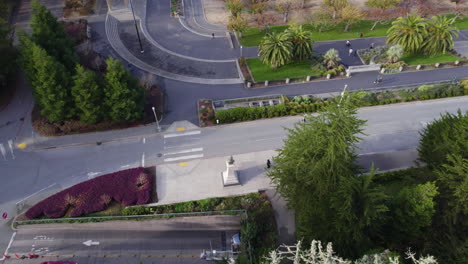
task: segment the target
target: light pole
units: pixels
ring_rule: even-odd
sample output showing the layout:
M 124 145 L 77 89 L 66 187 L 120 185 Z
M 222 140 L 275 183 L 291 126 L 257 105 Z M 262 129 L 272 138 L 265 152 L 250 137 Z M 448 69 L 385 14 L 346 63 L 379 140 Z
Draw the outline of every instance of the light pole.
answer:
M 152 108 L 152 110 L 157 124 L 158 132 L 161 132 L 161 130 L 157 116 L 154 105 Z
M 341 97 L 338 105 L 340 105 L 346 90 L 348 86 L 346 83 L 343 90 L 341 93 Z
M 243 47 L 241 44 L 240 49 L 240 53 L 241 57 L 240 55 L 241 58 L 243 54 L 242 49 L 243 51 Z
M 141 41 L 136 20 L 133 8 L 133 4 L 132 0 L 130 0 L 130 5 L 134 21 L 134 23 L 136 30 L 137 35 L 140 47 L 140 52 L 143 53 L 144 53 L 144 52 Z

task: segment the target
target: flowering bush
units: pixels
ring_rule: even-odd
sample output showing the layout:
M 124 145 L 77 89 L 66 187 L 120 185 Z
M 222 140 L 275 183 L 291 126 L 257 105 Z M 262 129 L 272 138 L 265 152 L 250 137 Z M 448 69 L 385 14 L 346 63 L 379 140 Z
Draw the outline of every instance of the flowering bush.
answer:
M 145 169 L 140 167 L 116 172 L 98 177 L 73 186 L 58 193 L 36 204 L 26 212 L 26 217 L 30 219 L 37 218 L 44 216 L 55 218 L 63 217 L 70 209 L 70 216 L 75 217 L 99 211 L 105 210 L 112 200 L 122 204 L 122 206 L 126 206 L 144 204 L 150 202 L 153 183 L 152 176 L 145 171 Z

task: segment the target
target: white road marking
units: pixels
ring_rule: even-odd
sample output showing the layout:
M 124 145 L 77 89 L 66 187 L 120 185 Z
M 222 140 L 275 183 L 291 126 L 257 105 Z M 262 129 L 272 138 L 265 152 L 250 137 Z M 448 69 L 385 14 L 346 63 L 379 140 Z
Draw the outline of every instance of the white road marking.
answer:
M 165 151 L 167 149 L 177 148 L 184 147 L 188 147 L 192 146 L 199 145 L 199 143 L 194 143 L 192 144 L 187 144 L 172 146 L 164 146 Z
M 101 242 L 89 240 L 82 243 L 87 246 L 95 245 L 99 245 L 100 243 Z
M 146 142 L 146 138 L 143 138 L 143 144 L 147 143 Z
M 8 251 L 11 246 L 12 243 L 16 235 L 16 233 L 15 231 L 12 235 L 12 236 L 6 249 L 4 253 L 4 255 L 8 255 Z M 5 260 L 5 256 L 3 256 L 0 260 L 1 261 Z
M 128 165 L 124 165 L 120 167 L 122 168 L 127 168 L 131 166 L 127 164 Z
M 176 152 L 165 153 L 164 156 L 171 155 L 173 155 L 185 153 L 196 152 L 203 151 L 203 148 L 193 148 L 191 149 L 183 150 Z
M 101 173 L 102 172 L 91 172 L 87 173 L 87 175 L 89 179 Z
M 142 167 L 145 167 L 145 153 L 144 154 L 143 152 L 141 161 Z
M 180 133 L 172 134 L 168 134 L 164 135 L 164 138 L 169 138 L 183 136 L 196 135 L 201 133 L 201 131 L 199 130 L 197 131 L 191 131 Z
M 202 154 L 198 154 L 194 155 L 190 155 L 184 156 L 179 157 L 171 158 L 164 159 L 164 162 L 170 162 L 180 160 L 194 159 L 199 158 L 203 158 L 204 155 Z

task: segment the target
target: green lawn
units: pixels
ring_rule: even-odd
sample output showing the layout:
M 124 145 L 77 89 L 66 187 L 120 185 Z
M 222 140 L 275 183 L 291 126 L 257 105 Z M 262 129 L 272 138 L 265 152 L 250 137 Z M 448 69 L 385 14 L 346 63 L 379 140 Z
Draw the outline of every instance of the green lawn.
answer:
M 359 38 L 359 34 L 363 33 L 365 37 L 382 37 L 386 36 L 386 33 L 391 24 L 389 23 L 385 25 L 378 24 L 374 30 L 369 31 L 373 24 L 373 20 L 361 20 L 360 22 L 351 26 L 349 32 L 343 32 L 344 24 L 340 23 L 335 29 L 324 32 L 319 32 L 312 30 L 311 24 L 304 24 L 303 27 L 313 32 L 313 40 L 317 41 L 336 40 L 341 40 Z M 246 46 L 258 46 L 261 40 L 266 35 L 265 31 L 260 32 L 259 28 L 252 27 L 245 30 L 243 37 L 240 41 L 241 45 Z M 454 24 L 459 30 L 468 29 L 468 17 L 457 20 Z M 271 26 L 271 32 L 283 32 L 288 26 L 286 25 L 279 26 Z M 448 17 L 454 17 L 450 13 Z
M 405 61 L 408 65 L 430 64 L 441 63 L 453 62 L 457 60 L 460 60 L 460 58 L 448 53 L 444 54 L 443 54 L 430 57 L 431 56 L 426 56 L 418 54 L 414 54 L 406 55 L 401 58 L 401 60 Z
M 378 24 L 374 31 L 370 31 L 371 26 L 372 28 L 373 20 L 363 20 L 350 27 L 349 32 L 343 32 L 344 26 L 341 22 L 336 29 L 324 32 L 319 32 L 312 30 L 311 25 L 307 24 L 303 25 L 304 28 L 312 31 L 313 35 L 313 40 L 318 41 L 332 40 L 349 39 L 359 38 L 360 33 L 364 33 L 364 37 L 378 37 L 385 36 L 387 30 L 390 26 L 390 24 L 384 25 Z M 248 28 L 243 34 L 243 38 L 239 40 L 243 46 L 258 46 L 262 38 L 265 36 L 266 32 L 264 31 L 260 32 L 259 28 Z M 272 32 L 282 32 L 289 26 L 285 25 L 279 26 L 272 26 L 271 29 Z
M 309 75 L 310 76 L 317 77 L 321 74 L 312 71 L 311 66 L 311 61 L 294 62 L 286 65 L 277 69 L 273 69 L 268 66 L 263 64 L 260 59 L 256 58 L 246 59 L 249 67 L 255 81 L 260 82 L 267 80 L 271 81 L 278 80 L 284 80 L 287 78 L 304 78 Z

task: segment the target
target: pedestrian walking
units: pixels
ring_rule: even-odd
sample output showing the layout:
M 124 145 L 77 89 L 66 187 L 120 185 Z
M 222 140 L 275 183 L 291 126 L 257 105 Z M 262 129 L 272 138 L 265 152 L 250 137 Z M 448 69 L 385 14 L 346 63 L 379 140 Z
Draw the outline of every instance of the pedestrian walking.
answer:
M 370 49 L 373 49 L 374 47 L 374 43 L 371 43 L 370 45 Z
M 216 38 L 215 37 L 215 34 L 213 32 L 212 34 L 212 39 Z
M 349 50 L 349 56 L 351 56 L 353 52 L 353 49 L 351 47 Z
M 374 82 L 374 84 L 378 84 L 382 82 L 383 81 L 383 77 L 380 75 L 379 74 L 377 78 Z
M 346 43 L 346 47 L 350 47 L 351 45 L 349 40 L 347 40 Z
M 267 168 L 269 168 L 271 167 L 271 163 L 269 159 L 267 159 L 267 164 L 266 162 Z

